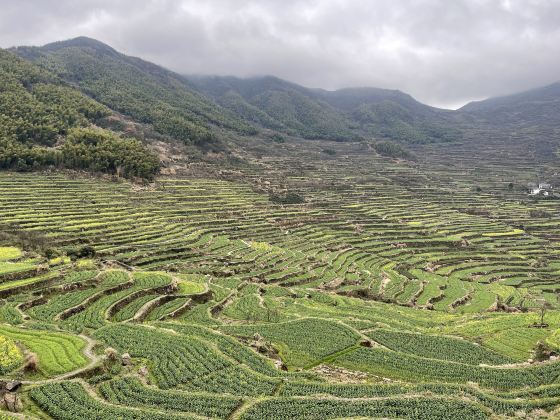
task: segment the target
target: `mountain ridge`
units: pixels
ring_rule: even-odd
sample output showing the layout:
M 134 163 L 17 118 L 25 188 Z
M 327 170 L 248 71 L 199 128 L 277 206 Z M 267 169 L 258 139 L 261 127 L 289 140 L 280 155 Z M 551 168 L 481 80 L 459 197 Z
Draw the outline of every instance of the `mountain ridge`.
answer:
M 548 129 L 556 130 L 560 123 L 560 81 L 548 85 L 524 91 L 492 98 L 481 101 L 471 102 L 458 110 L 461 114 L 475 116 L 480 122 L 506 128 L 519 128 L 540 131 Z
M 333 91 L 307 88 L 274 76 L 259 76 L 245 79 L 232 76 L 196 76 L 184 76 L 201 92 L 211 97 L 221 105 L 233 110 L 241 106 L 246 110 L 256 107 L 274 121 L 276 127 L 286 127 L 297 130 L 299 124 L 306 121 L 302 119 L 291 120 L 295 109 L 302 103 L 306 103 L 309 108 L 314 107 L 323 120 L 336 123 L 339 128 L 337 135 L 330 138 L 334 140 L 344 140 L 351 131 L 350 137 L 366 137 L 375 136 L 415 143 L 453 140 L 437 133 L 439 126 L 449 123 L 447 111 L 425 105 L 417 101 L 411 96 L 400 91 L 377 88 L 346 88 Z M 329 128 L 318 118 L 316 130 L 328 139 L 322 132 Z M 237 101 L 233 103 L 228 102 L 233 94 L 237 95 Z M 263 119 L 254 113 L 248 116 L 249 119 Z M 299 130 L 303 137 L 315 138 Z M 457 132 L 448 137 L 458 138 Z M 389 115 L 394 110 L 400 111 Z
M 255 132 L 255 130 L 186 85 L 180 77 L 171 71 L 137 57 L 132 57 L 119 53 L 111 47 L 98 41 L 84 37 L 52 43 L 40 47 L 18 47 L 11 50 L 22 57 L 54 73 L 64 80 L 76 86 L 90 96 L 114 110 L 129 116 L 140 122 L 152 124 L 156 131 L 183 141 L 201 144 L 214 141 L 216 137 L 211 126 L 222 127 L 242 134 Z
M 351 87 L 333 90 L 305 87 L 271 75 L 242 78 L 232 76 L 182 75 L 138 57 L 129 56 L 100 41 L 85 36 L 54 42 L 40 47 L 13 47 L 10 51 L 48 71 L 102 104 L 141 123 L 149 124 L 160 134 L 202 147 L 215 144 L 218 139 L 242 136 L 271 136 L 270 132 L 306 139 L 319 140 L 352 141 L 370 138 L 408 143 L 451 142 L 464 139 L 464 131 L 483 123 L 487 129 L 514 129 L 519 126 L 539 129 L 539 125 L 549 125 L 560 113 L 560 83 L 528 91 L 468 104 L 457 110 L 447 110 L 426 105 L 401 90 L 370 87 Z
M 488 106 L 507 103 L 511 99 L 531 97 L 535 95 L 544 93 L 549 94 L 551 90 L 554 92 L 555 97 L 560 98 L 560 80 L 546 85 L 512 93 L 493 97 L 477 101 L 472 101 L 459 108 L 457 111 L 467 111 L 478 110 Z

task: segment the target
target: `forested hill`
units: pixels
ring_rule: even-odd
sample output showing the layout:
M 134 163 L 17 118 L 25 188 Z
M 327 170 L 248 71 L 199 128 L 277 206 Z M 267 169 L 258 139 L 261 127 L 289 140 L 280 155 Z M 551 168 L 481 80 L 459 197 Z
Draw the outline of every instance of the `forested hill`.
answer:
M 351 121 L 346 117 L 328 104 L 320 100 L 309 90 L 303 87 L 272 76 L 244 79 L 234 77 L 202 76 L 188 76 L 187 78 L 202 93 L 212 98 L 221 105 L 245 120 L 249 122 L 266 128 L 280 131 L 284 133 L 309 139 L 349 140 L 357 138 L 358 132 L 352 129 Z
M 42 47 L 19 47 L 12 50 L 17 54 L 50 71 L 66 81 L 80 88 L 83 92 L 112 109 L 142 123 L 151 124 L 156 131 L 182 141 L 201 145 L 215 140 L 215 128 L 221 128 L 242 134 L 253 134 L 257 131 L 251 126 L 189 87 L 181 77 L 163 68 L 135 57 L 129 57 L 98 41 L 83 37 L 70 40 L 48 44 Z
M 102 119 L 110 115 L 111 110 L 68 85 L 51 73 L 28 62 L 8 51 L 0 50 L 0 169 L 28 170 L 53 166 L 57 167 L 92 170 L 146 178 L 151 178 L 159 169 L 159 160 L 138 141 L 132 138 L 124 139 L 117 134 L 94 126 Z
M 187 143 L 203 146 L 216 142 L 218 138 L 242 135 L 256 135 L 266 129 L 301 138 L 348 141 L 374 137 L 414 143 L 452 141 L 461 138 L 461 133 L 454 126 L 450 115 L 444 111 L 429 107 L 398 91 L 379 89 L 346 89 L 332 92 L 307 88 L 271 76 L 246 79 L 207 76 L 185 77 L 138 58 L 127 56 L 100 42 L 86 37 L 81 37 L 38 47 L 16 47 L 13 52 L 59 78 L 105 106 L 138 122 L 151 125 L 156 132 Z
M 96 40 L 81 37 L 38 47 L 18 47 L 8 51 L 0 49 L 0 167 L 21 170 L 49 167 L 79 168 L 149 178 L 156 174 L 160 165 L 157 157 L 148 150 L 151 138 L 199 147 L 203 150 L 228 150 L 231 138 L 251 142 L 251 136 L 282 140 L 286 135 L 304 139 L 346 141 L 369 139 L 408 143 L 453 142 L 464 138 L 465 133 L 482 129 L 490 133 L 514 132 L 519 126 L 543 135 L 558 128 L 560 109 L 560 83 L 527 92 L 470 104 L 457 111 L 447 111 L 422 104 L 402 91 L 372 88 L 352 88 L 333 91 L 308 88 L 270 76 L 243 79 L 217 76 L 183 76 L 138 58 L 127 56 Z M 395 144 L 380 143 L 394 155 Z M 123 128 L 127 124 L 137 127 L 131 131 Z M 134 140 L 135 135 L 147 143 Z
M 424 105 L 400 91 L 374 88 L 356 88 L 331 91 L 319 89 L 311 89 L 271 76 L 242 79 L 234 77 L 204 76 L 187 76 L 188 80 L 194 84 L 199 90 L 247 121 L 294 135 L 312 139 L 348 140 L 359 138 L 377 137 L 413 143 L 422 143 L 459 140 L 462 134 L 454 126 L 453 113 Z
M 493 124 L 509 125 L 525 127 L 540 128 L 547 127 L 558 128 L 560 124 L 560 81 L 550 85 L 515 94 L 470 103 L 466 105 L 459 110 L 460 113 L 472 115 L 483 121 Z

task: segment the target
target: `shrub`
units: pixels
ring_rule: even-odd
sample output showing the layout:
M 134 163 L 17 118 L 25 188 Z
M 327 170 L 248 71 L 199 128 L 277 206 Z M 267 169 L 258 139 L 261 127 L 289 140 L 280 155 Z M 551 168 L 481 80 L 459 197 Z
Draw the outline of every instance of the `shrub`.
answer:
M 270 194 L 269 199 L 272 202 L 276 204 L 288 205 L 291 204 L 300 204 L 306 202 L 303 196 L 299 194 L 290 192 L 283 194 L 276 194 L 274 193 Z
M 157 156 L 145 148 L 137 139 L 123 139 L 107 131 L 88 129 L 76 129 L 71 131 L 61 150 L 64 165 L 73 168 L 81 168 L 112 173 L 129 177 L 138 177 L 151 179 L 159 170 L 160 164 Z
M 70 248 L 66 250 L 66 252 L 67 256 L 71 258 L 72 260 L 76 260 L 82 258 L 90 258 L 95 256 L 95 250 L 92 246 L 86 245 L 85 246 L 78 248 Z
M 286 139 L 282 134 L 276 133 L 272 135 L 271 138 L 272 141 L 278 143 L 285 143 Z
M 391 141 L 379 141 L 374 146 L 376 152 L 383 156 L 391 157 L 396 158 L 408 158 L 412 157 L 409 151 L 399 144 Z

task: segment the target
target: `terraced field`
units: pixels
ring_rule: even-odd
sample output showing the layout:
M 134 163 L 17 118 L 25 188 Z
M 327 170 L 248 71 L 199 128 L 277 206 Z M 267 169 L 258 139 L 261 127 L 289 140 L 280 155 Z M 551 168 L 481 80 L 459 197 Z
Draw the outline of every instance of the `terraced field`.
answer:
M 61 174 L 0 173 L 0 298 L 0 345 L 1 377 L 24 381 L 20 394 L 25 414 L 31 417 L 152 419 L 189 418 L 328 418 L 355 417 L 476 419 L 497 416 L 560 416 L 560 360 L 534 361 L 536 346 L 559 352 L 560 214 L 555 200 L 530 200 L 522 187 L 534 174 L 527 159 L 513 152 L 507 171 L 491 152 L 483 163 L 467 159 L 468 147 L 450 144 L 448 154 L 424 145 L 416 162 L 389 161 L 369 152 L 363 144 L 332 145 L 338 157 L 329 159 L 312 143 L 303 158 L 291 155 L 280 160 L 262 158 L 240 169 L 206 177 L 163 177 L 148 186 Z M 296 191 L 305 198 L 304 204 L 280 205 L 269 200 L 270 192 Z M 545 308 L 543 325 L 538 327 L 541 308 Z

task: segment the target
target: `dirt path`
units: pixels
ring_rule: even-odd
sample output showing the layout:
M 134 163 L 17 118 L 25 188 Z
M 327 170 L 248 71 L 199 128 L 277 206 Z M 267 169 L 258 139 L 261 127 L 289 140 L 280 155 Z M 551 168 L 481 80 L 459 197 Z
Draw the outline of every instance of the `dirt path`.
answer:
M 228 415 L 228 420 L 235 420 L 240 419 L 244 412 L 251 406 L 255 403 L 261 399 L 249 399 L 245 400 L 245 398 L 234 411 L 230 413 L 229 417 Z

